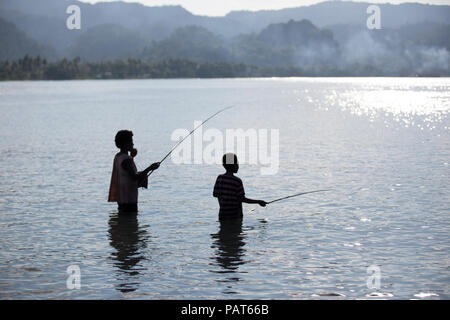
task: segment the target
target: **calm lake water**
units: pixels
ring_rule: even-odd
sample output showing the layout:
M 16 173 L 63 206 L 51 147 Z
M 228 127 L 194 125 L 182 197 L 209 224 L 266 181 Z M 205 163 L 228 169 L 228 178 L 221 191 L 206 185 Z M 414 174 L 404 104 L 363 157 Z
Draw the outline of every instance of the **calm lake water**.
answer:
M 450 299 L 450 293 L 450 169 L 450 78 L 293 78 L 283 79 L 73 81 L 51 82 L 0 82 L 0 237 L 0 299 L 377 299 Z M 176 164 L 170 158 L 151 176 L 149 189 L 139 191 L 139 214 L 135 217 L 118 216 L 115 204 L 106 202 L 115 148 L 114 135 L 120 129 L 133 129 L 135 146 L 140 151 L 135 161 L 140 169 L 162 158 L 176 142 L 170 138 L 175 129 L 193 129 L 194 120 L 202 120 L 228 104 L 237 106 L 208 122 L 204 129 L 212 128 L 224 133 L 226 129 L 279 129 L 279 169 L 275 175 L 261 175 L 260 164 L 241 164 L 240 173 L 248 197 L 269 200 L 299 192 L 320 189 L 333 189 L 275 203 L 263 208 L 244 204 L 244 222 L 225 225 L 218 223 L 218 202 L 212 195 L 213 183 L 223 167 L 212 164 Z M 80 268 L 82 288 L 72 290 L 67 287 L 67 268 L 74 265 Z M 372 276 L 370 266 L 380 271 Z

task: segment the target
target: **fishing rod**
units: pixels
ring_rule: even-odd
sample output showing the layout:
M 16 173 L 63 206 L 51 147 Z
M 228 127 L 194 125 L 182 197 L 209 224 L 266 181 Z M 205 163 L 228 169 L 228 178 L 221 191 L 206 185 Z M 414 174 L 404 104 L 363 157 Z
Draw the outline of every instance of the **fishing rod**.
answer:
M 270 204 L 279 201 L 294 197 L 296 197 L 302 195 L 313 193 L 319 192 L 330 191 L 330 189 L 325 189 L 323 190 L 318 190 L 305 192 L 299 193 L 292 195 L 280 198 L 267 202 L 267 204 Z
M 270 204 L 279 201 L 294 197 L 307 194 L 313 193 L 326 191 L 330 191 L 332 189 L 324 189 L 322 190 L 318 190 L 305 192 L 299 193 L 292 195 L 280 198 L 267 202 L 266 203 L 266 204 Z M 253 212 L 257 209 L 251 209 L 250 212 Z
M 205 123 L 217 115 L 225 111 L 234 107 L 234 105 L 223 108 L 209 117 L 196 127 L 187 135 L 172 148 L 163 158 L 159 163 L 161 164 L 182 142 L 191 135 L 200 127 Z M 149 172 L 147 176 L 150 176 L 154 170 L 153 170 Z

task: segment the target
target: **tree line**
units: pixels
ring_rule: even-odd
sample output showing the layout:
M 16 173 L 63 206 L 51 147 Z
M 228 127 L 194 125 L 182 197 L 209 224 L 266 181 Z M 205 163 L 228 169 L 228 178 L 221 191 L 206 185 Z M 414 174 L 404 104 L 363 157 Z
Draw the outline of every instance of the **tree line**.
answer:
M 182 78 L 231 78 L 262 77 L 310 77 L 321 76 L 330 77 L 353 76 L 411 76 L 408 72 L 397 74 L 389 74 L 377 67 L 354 63 L 352 70 L 344 70 L 331 66 L 325 66 L 319 69 L 307 67 L 287 66 L 254 66 L 243 63 L 223 62 L 207 62 L 201 63 L 183 59 L 169 59 L 162 61 L 148 61 L 137 59 L 133 59 L 97 62 L 84 62 L 78 57 L 71 60 L 65 58 L 55 62 L 50 62 L 44 58 L 38 57 L 32 57 L 27 55 L 21 59 L 0 61 L 0 81 L 29 80 L 73 80 L 96 79 L 159 79 Z M 442 76 L 439 72 L 415 74 L 417 76 Z
M 307 72 L 298 67 L 257 67 L 241 63 L 221 62 L 211 62 L 201 63 L 180 59 L 171 59 L 155 62 L 133 59 L 98 62 L 82 62 L 79 57 L 71 60 L 65 59 L 54 62 L 50 62 L 38 56 L 32 57 L 27 55 L 20 59 L 12 61 L 0 61 L 0 80 L 64 80 L 87 79 L 141 79 L 164 78 L 219 78 L 289 76 L 315 76 L 314 72 Z

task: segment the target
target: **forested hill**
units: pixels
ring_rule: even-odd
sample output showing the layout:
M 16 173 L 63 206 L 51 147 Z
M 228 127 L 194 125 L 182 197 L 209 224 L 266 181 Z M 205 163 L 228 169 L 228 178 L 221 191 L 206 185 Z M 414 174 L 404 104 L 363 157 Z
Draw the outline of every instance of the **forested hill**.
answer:
M 180 6 L 150 7 L 135 3 L 113 2 L 98 3 L 94 5 L 76 1 L 54 0 L 0 0 L 0 61 L 16 60 L 25 56 L 42 58 L 50 63 L 64 60 L 71 61 L 79 57 L 81 64 L 134 60 L 150 63 L 172 60 L 189 61 L 198 65 L 221 63 L 236 65 L 242 64 L 275 70 L 294 68 L 300 69 L 307 73 L 326 76 L 339 74 L 386 75 L 435 75 L 444 76 L 450 74 L 450 6 L 423 5 L 410 3 L 397 5 L 381 4 L 381 30 L 369 30 L 366 25 L 368 3 L 336 1 L 289 9 L 252 12 L 232 12 L 223 17 L 210 17 L 194 15 Z M 81 30 L 70 30 L 66 28 L 67 6 L 77 3 L 81 10 Z

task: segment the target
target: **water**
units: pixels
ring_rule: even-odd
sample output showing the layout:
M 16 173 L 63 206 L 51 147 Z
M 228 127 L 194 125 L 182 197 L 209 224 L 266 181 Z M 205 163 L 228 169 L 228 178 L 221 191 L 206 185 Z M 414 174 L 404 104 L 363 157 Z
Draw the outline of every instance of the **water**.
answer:
M 450 79 L 350 78 L 296 78 L 292 79 L 173 80 L 34 82 L 0 82 L 0 153 L 0 299 L 380 299 L 450 299 L 449 223 L 450 203 L 449 173 L 450 147 Z M 276 175 L 260 175 L 260 165 L 242 164 L 238 174 L 243 180 L 248 197 L 269 200 L 299 192 L 327 188 L 334 190 L 290 199 L 250 212 L 254 205 L 244 205 L 245 216 L 242 224 L 220 225 L 217 220 L 218 204 L 211 192 L 215 179 L 223 170 L 219 165 L 195 164 L 175 165 L 169 158 L 151 178 L 149 190 L 141 191 L 138 217 L 118 217 L 115 205 L 106 202 L 113 158 L 115 153 L 114 136 L 118 129 L 131 129 L 139 152 L 136 161 L 140 168 L 162 158 L 174 143 L 170 135 L 177 128 L 193 129 L 194 120 L 202 120 L 222 107 L 233 104 L 237 106 L 207 123 L 206 128 L 279 129 L 279 169 Z M 78 264 L 81 272 L 81 289 L 67 289 L 67 267 Z M 368 288 L 369 266 L 379 267 L 379 288 Z

